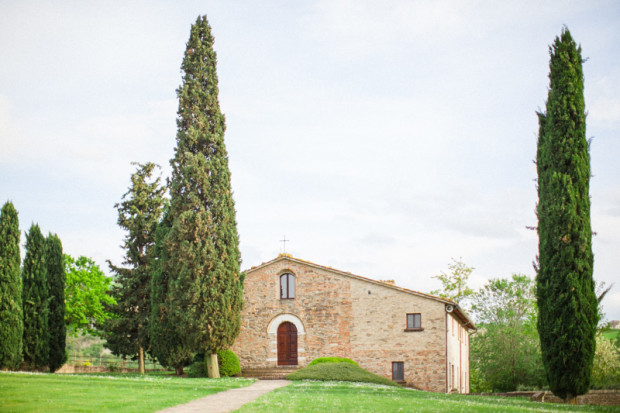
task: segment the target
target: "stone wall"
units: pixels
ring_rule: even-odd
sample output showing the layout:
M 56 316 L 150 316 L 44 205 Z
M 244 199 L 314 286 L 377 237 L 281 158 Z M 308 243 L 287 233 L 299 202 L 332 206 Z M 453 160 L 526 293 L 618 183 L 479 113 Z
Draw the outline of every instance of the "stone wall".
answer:
M 241 332 L 232 348 L 239 357 L 242 368 L 277 367 L 276 325 L 286 319 L 298 324 L 298 362 L 301 367 L 318 357 L 334 356 L 351 358 L 370 372 L 392 379 L 392 362 L 403 362 L 406 385 L 425 390 L 439 392 L 447 392 L 446 361 L 446 320 L 445 303 L 421 294 L 417 295 L 382 283 L 294 259 L 277 259 L 247 272 L 244 288 L 245 305 L 242 314 Z M 280 299 L 279 276 L 287 272 L 295 274 L 296 286 L 295 299 Z M 421 330 L 406 331 L 407 313 L 421 313 Z M 468 355 L 460 362 L 468 364 L 462 368 L 469 372 Z
M 116 368 L 112 369 L 108 366 L 83 366 L 79 365 L 65 364 L 59 369 L 55 373 L 59 374 L 90 373 L 95 373 L 110 372 L 112 371 L 120 373 L 136 372 L 140 371 L 138 369 L 120 368 Z M 148 371 L 153 371 L 152 369 Z
M 443 304 L 427 298 L 417 296 L 398 290 L 356 279 L 351 279 L 354 316 L 355 322 L 352 327 L 352 358 L 365 368 L 372 372 L 388 378 L 392 378 L 392 362 L 403 362 L 406 385 L 421 389 L 439 392 L 446 392 L 445 373 L 446 352 L 445 337 L 445 313 Z M 407 313 L 420 313 L 422 330 L 406 331 Z
M 587 394 L 578 396 L 578 404 L 583 405 L 607 405 L 620 406 L 620 390 L 590 390 Z M 500 393 L 484 393 L 478 395 L 510 397 L 526 397 L 533 401 L 552 403 L 564 403 L 564 401 L 549 391 L 516 391 L 518 392 Z
M 277 363 L 277 346 L 275 334 L 267 332 L 270 323 L 277 315 L 290 314 L 301 320 L 305 333 L 298 336 L 298 360 L 300 366 L 306 366 L 312 359 L 326 355 L 346 357 L 351 355 L 349 334 L 351 327 L 352 317 L 349 280 L 329 274 L 319 274 L 309 267 L 288 261 L 279 261 L 273 265 L 248 273 L 244 286 L 244 296 L 245 304 L 242 313 L 241 332 L 232 348 L 239 357 L 241 365 L 246 368 L 275 367 Z M 294 274 L 296 282 L 296 299 L 279 299 L 279 276 L 287 272 Z

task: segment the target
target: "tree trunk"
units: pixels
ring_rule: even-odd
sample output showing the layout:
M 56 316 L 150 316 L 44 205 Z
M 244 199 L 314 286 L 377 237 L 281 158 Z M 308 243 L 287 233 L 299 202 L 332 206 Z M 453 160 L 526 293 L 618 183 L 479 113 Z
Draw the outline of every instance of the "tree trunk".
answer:
M 140 345 L 139 350 L 139 373 L 141 374 L 145 374 L 144 357 L 144 352 L 142 347 Z
M 206 356 L 207 370 L 207 376 L 210 378 L 218 378 L 220 377 L 219 372 L 219 368 L 218 364 L 217 353 L 209 354 L 207 358 Z
M 566 404 L 573 405 L 578 405 L 578 399 L 576 395 L 568 394 L 567 395 L 565 401 Z
M 178 376 L 182 376 L 183 374 L 183 367 L 182 365 L 180 366 L 175 367 L 175 374 Z

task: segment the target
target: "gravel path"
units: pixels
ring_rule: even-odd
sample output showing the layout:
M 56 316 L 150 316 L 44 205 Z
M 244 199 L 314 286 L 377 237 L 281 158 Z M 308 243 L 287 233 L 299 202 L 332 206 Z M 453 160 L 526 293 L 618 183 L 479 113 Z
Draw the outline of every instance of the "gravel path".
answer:
M 164 409 L 159 411 L 161 413 L 195 413 L 199 412 L 218 413 L 225 413 L 233 411 L 254 400 L 264 394 L 281 387 L 288 385 L 290 382 L 286 380 L 260 380 L 247 387 L 228 390 L 211 395 L 183 404 Z

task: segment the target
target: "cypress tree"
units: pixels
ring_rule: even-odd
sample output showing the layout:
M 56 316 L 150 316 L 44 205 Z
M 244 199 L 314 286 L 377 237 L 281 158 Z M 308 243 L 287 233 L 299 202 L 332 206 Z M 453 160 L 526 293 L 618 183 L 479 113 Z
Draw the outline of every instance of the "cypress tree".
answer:
M 22 282 L 20 276 L 20 249 L 19 245 L 20 235 L 18 220 L 18 214 L 11 202 L 7 200 L 0 213 L 0 369 L 8 369 L 15 370 L 19 368 L 22 358 L 23 319 L 22 306 Z
M 539 133 L 537 155 L 538 185 L 538 210 L 539 259 L 537 279 L 537 296 L 539 312 L 538 323 L 543 362 L 550 388 L 556 395 L 574 403 L 577 395 L 588 392 L 595 347 L 595 334 L 598 321 L 597 302 L 593 277 L 593 258 L 591 246 L 590 204 L 589 193 L 590 164 L 588 143 L 585 136 L 586 126 L 581 49 L 572 38 L 566 27 L 550 48 L 550 83 L 545 113 L 539 113 Z
M 194 352 L 206 352 L 209 377 L 219 377 L 216 352 L 232 345 L 239 332 L 242 301 L 242 279 L 239 271 L 240 261 L 234 204 L 232 196 L 227 151 L 224 143 L 225 121 L 218 102 L 218 81 L 216 71 L 216 55 L 213 49 L 213 38 L 206 16 L 199 16 L 192 28 L 182 64 L 183 80 L 177 94 L 179 99 L 175 156 L 171 159 L 172 175 L 170 183 L 171 201 L 170 217 L 172 224 L 165 243 L 169 260 L 170 294 L 176 304 L 174 314 L 176 325 L 181 326 Z
M 33 224 L 26 236 L 25 255 L 22 273 L 23 285 L 22 295 L 24 323 L 23 342 L 23 348 L 24 360 L 32 370 L 40 370 L 47 366 L 49 353 L 48 346 L 49 339 L 48 330 L 48 297 L 45 256 L 46 252 L 46 243 L 38 225 Z
M 171 279 L 168 266 L 170 262 L 167 255 L 167 249 L 164 244 L 171 227 L 169 209 L 167 209 L 162 220 L 156 230 L 154 252 L 156 258 L 153 264 L 151 295 L 151 310 L 150 327 L 151 351 L 163 367 L 174 367 L 177 375 L 183 375 L 183 368 L 193 360 L 194 352 L 188 344 L 183 329 L 176 325 L 173 316 L 173 312 L 176 305 L 170 294 L 170 285 Z
M 128 192 L 123 195 L 123 201 L 114 205 L 118 210 L 118 225 L 127 231 L 123 246 L 125 250 L 124 267 L 115 266 L 109 261 L 110 268 L 116 273 L 115 282 L 112 293 L 117 303 L 110 308 L 114 316 L 107 320 L 104 327 L 104 337 L 107 341 L 106 346 L 115 354 L 139 359 L 139 371 L 144 375 L 144 351 L 149 348 L 150 339 L 149 328 L 149 320 L 151 313 L 151 278 L 155 230 L 161 217 L 165 201 L 164 196 L 166 188 L 160 184 L 160 176 L 152 180 L 154 170 L 160 166 L 149 162 L 145 164 L 137 164 L 137 170 L 131 177 L 132 182 Z
M 49 342 L 48 346 L 49 350 L 49 367 L 51 373 L 63 366 L 67 359 L 65 348 L 66 340 L 65 305 L 65 290 L 66 278 L 61 240 L 56 234 L 49 234 L 46 240 L 46 255 L 45 259 L 47 274 L 47 286 L 49 297 L 49 315 L 48 320 Z

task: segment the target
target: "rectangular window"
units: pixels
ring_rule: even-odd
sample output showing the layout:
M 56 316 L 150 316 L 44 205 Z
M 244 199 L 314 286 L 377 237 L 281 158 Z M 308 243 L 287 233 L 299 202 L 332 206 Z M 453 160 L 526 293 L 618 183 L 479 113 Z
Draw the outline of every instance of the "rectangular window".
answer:
M 422 328 L 421 325 L 421 314 L 419 313 L 409 313 L 411 314 L 407 314 L 407 330 L 419 330 Z
M 398 382 L 403 382 L 404 380 L 404 362 L 392 362 L 392 380 Z

